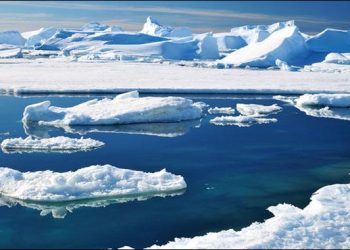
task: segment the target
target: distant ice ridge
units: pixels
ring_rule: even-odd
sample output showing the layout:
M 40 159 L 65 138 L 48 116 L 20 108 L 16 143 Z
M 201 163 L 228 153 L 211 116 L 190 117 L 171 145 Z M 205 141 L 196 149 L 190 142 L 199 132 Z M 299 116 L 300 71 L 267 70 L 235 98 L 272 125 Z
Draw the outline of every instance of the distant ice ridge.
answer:
M 196 248 L 201 249 L 229 249 L 236 248 L 269 249 L 273 248 L 280 249 L 292 249 L 296 248 L 301 249 L 330 248 L 335 249 L 346 248 L 350 248 L 350 184 L 337 184 L 324 187 L 314 193 L 308 206 L 303 209 L 287 204 L 280 204 L 267 208 L 275 216 L 260 223 L 255 222 L 239 231 L 229 230 L 212 233 L 192 238 L 178 238 L 162 246 L 153 245 L 149 248 L 180 249 L 192 249 Z
M 149 16 L 146 21 L 141 32 L 150 35 L 154 36 L 169 37 L 185 37 L 192 36 L 192 33 L 190 29 L 186 27 L 174 27 L 164 26 L 159 23 L 156 19 L 150 16 Z
M 265 68 L 276 66 L 276 60 L 278 59 L 288 64 L 296 64 L 308 55 L 308 50 L 304 38 L 296 26 L 289 26 L 274 32 L 264 40 L 260 42 L 249 44 L 249 45 L 235 51 L 219 61 L 226 64 L 232 64 L 233 66 L 242 67 L 248 66 L 252 67 Z
M 307 115 L 324 118 L 329 118 L 345 120 L 350 120 L 350 94 L 305 94 L 299 97 L 292 97 L 274 96 L 273 98 L 277 100 L 283 101 L 291 104 Z
M 234 109 L 230 107 L 215 107 L 213 108 L 209 108 L 208 111 L 209 114 L 233 114 L 235 113 L 235 109 Z
M 24 139 L 22 138 L 9 138 L 2 141 L 1 147 L 4 152 L 18 152 L 20 153 L 25 152 L 50 151 L 61 152 L 84 151 L 95 149 L 104 145 L 104 143 L 90 138 L 81 138 L 79 139 L 60 136 L 57 137 L 39 139 L 28 137 Z
M 69 108 L 64 108 L 51 106 L 51 102 L 47 101 L 27 106 L 24 111 L 23 116 L 23 122 L 37 122 L 43 125 L 53 125 L 57 126 L 72 125 L 104 125 L 121 124 L 144 123 L 171 122 L 175 122 L 199 119 L 202 115 L 202 103 L 197 102 L 195 103 L 188 99 L 180 97 L 139 97 L 138 91 L 133 91 L 118 95 L 113 99 L 105 98 L 101 100 L 94 99 Z
M 54 202 L 70 201 L 87 199 L 108 198 L 106 197 L 121 198 L 131 196 L 163 194 L 165 192 L 170 192 L 182 190 L 186 188 L 186 184 L 182 176 L 171 174 L 164 169 L 158 172 L 150 173 L 119 168 L 109 165 L 96 165 L 73 171 L 60 173 L 47 170 L 34 172 L 23 172 L 8 168 L 0 168 L 0 194 L 4 196 L 27 201 Z
M 266 116 L 280 112 L 283 109 L 276 104 L 268 106 L 269 105 L 247 104 L 242 104 L 238 103 L 236 106 L 237 111 L 242 115 L 236 116 L 224 116 L 216 117 L 210 120 L 211 124 L 223 126 L 230 125 L 234 125 L 240 127 L 249 127 L 255 124 L 265 124 L 278 122 L 276 118 L 266 118 Z

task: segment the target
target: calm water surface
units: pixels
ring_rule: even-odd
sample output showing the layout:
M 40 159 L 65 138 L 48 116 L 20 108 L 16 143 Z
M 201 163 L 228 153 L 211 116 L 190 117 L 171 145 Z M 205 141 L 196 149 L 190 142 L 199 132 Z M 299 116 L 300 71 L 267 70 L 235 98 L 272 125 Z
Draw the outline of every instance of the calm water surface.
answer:
M 181 175 L 185 178 L 188 186 L 185 193 L 175 196 L 157 197 L 142 201 L 131 201 L 123 203 L 115 203 L 102 207 L 81 207 L 67 213 L 64 218 L 59 219 L 24 205 L 0 206 L 0 248 L 55 248 L 100 248 L 128 246 L 137 247 L 145 247 L 155 244 L 163 244 L 177 237 L 192 237 L 215 231 L 233 228 L 238 230 L 249 225 L 255 221 L 262 221 L 272 215 L 265 210 L 269 206 L 284 202 L 301 207 L 306 206 L 312 193 L 322 186 L 337 183 L 349 183 L 350 163 L 350 122 L 332 119 L 316 118 L 307 116 L 293 107 L 272 99 L 267 96 L 229 96 L 216 98 L 205 96 L 196 96 L 195 100 L 204 102 L 212 106 L 234 106 L 238 103 L 252 103 L 269 105 L 278 102 L 283 108 L 283 112 L 270 116 L 278 119 L 278 123 L 243 128 L 232 126 L 214 126 L 208 121 L 215 116 L 207 115 L 200 121 L 176 124 L 97 127 L 93 128 L 83 127 L 67 130 L 33 126 L 26 128 L 26 133 L 38 136 L 51 136 L 64 135 L 74 137 L 86 136 L 105 142 L 106 146 L 93 151 L 68 154 L 50 153 L 37 153 L 7 154 L 0 152 L 0 165 L 23 171 L 52 170 L 62 172 L 97 164 L 109 164 L 123 168 L 152 172 L 165 168 L 170 172 Z M 93 98 L 91 97 L 28 97 L 24 98 L 0 96 L 0 140 L 10 137 L 26 136 L 21 120 L 24 106 L 49 99 L 55 106 L 71 106 Z M 172 133 L 175 137 L 163 137 Z

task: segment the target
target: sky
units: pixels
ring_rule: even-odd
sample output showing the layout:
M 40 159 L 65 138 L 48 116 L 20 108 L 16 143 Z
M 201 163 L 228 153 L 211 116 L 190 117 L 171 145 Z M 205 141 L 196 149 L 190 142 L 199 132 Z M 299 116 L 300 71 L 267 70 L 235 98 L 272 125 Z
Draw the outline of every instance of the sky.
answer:
M 340 29 L 350 29 L 350 1 L 344 1 L 271 1 L 151 1 L 56 1 L 42 1 L 38 2 L 32 1 L 21 2 L 11 1 L 0 1 L 0 31 L 10 30 L 27 31 L 38 29 L 42 27 L 53 27 L 76 28 L 90 21 L 96 21 L 106 24 L 120 26 L 126 30 L 139 31 L 148 16 L 152 16 L 164 25 L 177 26 L 187 26 L 195 32 L 223 32 L 228 31 L 233 27 L 249 24 L 269 24 L 280 21 L 295 20 L 301 31 L 312 34 L 319 32 L 328 27 Z

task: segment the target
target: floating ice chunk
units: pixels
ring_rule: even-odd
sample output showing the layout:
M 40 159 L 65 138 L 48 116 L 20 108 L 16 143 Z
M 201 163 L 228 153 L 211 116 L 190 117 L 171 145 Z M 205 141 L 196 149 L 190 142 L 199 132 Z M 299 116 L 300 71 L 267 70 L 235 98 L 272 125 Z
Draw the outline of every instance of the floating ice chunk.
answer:
M 317 108 L 313 107 L 301 106 L 296 105 L 295 107 L 306 114 L 307 115 L 315 117 L 326 118 L 330 118 L 350 121 L 350 109 L 348 108 L 329 108 L 331 107 Z
M 288 65 L 287 63 L 281 60 L 277 59 L 276 59 L 275 63 L 278 68 L 284 71 L 298 71 L 299 68 L 297 67 Z
M 22 172 L 8 168 L 0 168 L 0 195 L 27 201 L 55 202 L 102 198 L 110 197 L 115 198 L 122 198 L 126 196 L 138 195 L 146 195 L 177 191 L 182 190 L 186 188 L 186 184 L 182 176 L 171 174 L 164 169 L 158 172 L 150 173 L 119 168 L 109 165 L 96 165 L 73 171 L 60 173 L 47 170 L 34 172 Z
M 151 194 L 135 195 L 125 196 L 117 198 L 109 197 L 96 199 L 80 200 L 75 201 L 55 202 L 49 202 L 27 201 L 17 199 L 0 195 L 0 206 L 14 207 L 14 206 L 18 205 L 40 211 L 40 215 L 44 216 L 52 214 L 53 218 L 59 219 L 63 219 L 68 213 L 72 213 L 73 211 L 83 207 L 94 208 L 104 207 L 108 206 L 112 204 L 120 203 L 124 203 L 134 201 L 144 201 L 151 198 L 156 197 L 160 197 L 164 198 L 169 196 L 171 197 L 183 194 L 186 190 L 179 190 L 181 191 L 165 192 L 155 193 Z
M 233 114 L 235 113 L 235 109 L 234 109 L 230 107 L 215 107 L 213 108 L 209 108 L 208 111 L 209 114 Z
M 276 60 L 278 59 L 283 61 L 290 65 L 299 62 L 309 53 L 304 38 L 299 31 L 297 27 L 293 26 L 284 28 L 273 33 L 267 38 L 261 42 L 251 44 L 233 52 L 224 58 L 220 60 L 220 62 L 236 66 L 243 67 L 248 66 L 252 67 L 267 68 L 276 65 Z
M 350 247 L 350 184 L 337 184 L 320 188 L 311 198 L 311 202 L 304 209 L 300 209 L 292 205 L 286 204 L 280 204 L 276 206 L 269 207 L 268 210 L 275 216 L 261 223 L 256 222 L 238 232 L 232 229 L 208 234 L 192 238 L 178 238 L 162 246 L 153 245 L 151 248 L 178 249 L 233 249 L 237 248 L 244 249 L 308 249 L 325 248 L 338 249 Z
M 85 135 L 89 133 L 116 133 L 138 135 L 143 135 L 163 137 L 175 137 L 182 136 L 189 132 L 191 128 L 198 128 L 201 124 L 201 120 L 193 120 L 189 121 L 184 121 L 172 123 L 155 123 L 137 124 L 115 125 L 91 126 L 62 126 L 61 128 L 57 128 L 53 126 L 38 125 L 37 123 L 25 123 L 24 126 L 25 134 L 38 137 L 49 137 L 50 132 L 58 131 L 61 132 L 62 128 L 65 133 L 70 133 L 82 135 Z
M 137 92 L 132 92 L 110 99 L 106 98 L 101 100 L 94 99 L 72 107 L 66 108 L 51 106 L 51 102 L 47 101 L 27 106 L 22 117 L 24 122 L 39 122 L 39 124 L 60 126 L 65 125 L 104 125 L 121 124 L 144 123 L 171 122 L 175 122 L 198 119 L 202 116 L 202 103 L 193 103 L 192 100 L 180 97 L 138 97 Z
M 104 145 L 104 143 L 100 141 L 94 140 L 90 138 L 82 138 L 78 139 L 61 136 L 56 137 L 42 139 L 39 139 L 28 137 L 24 139 L 20 138 L 12 138 L 6 139 L 1 143 L 1 147 L 4 152 L 20 152 L 18 153 L 26 152 L 49 151 L 61 152 L 84 151 L 95 149 Z
M 291 96 L 284 96 L 280 95 L 277 95 L 273 96 L 273 99 L 288 103 L 294 105 L 295 103 L 295 99 L 297 99 L 297 97 Z
M 183 37 L 192 36 L 192 33 L 190 29 L 186 27 L 173 27 L 161 25 L 155 18 L 149 16 L 146 21 L 141 32 L 150 35 L 154 36 L 169 37 Z
M 350 107 L 350 94 L 305 94 L 296 99 L 296 105 L 301 106 L 312 106 L 317 107 L 315 106 L 322 107 L 326 107 L 324 106 L 332 107 L 336 107 L 340 108 L 345 107 Z
M 253 116 L 245 116 L 239 115 L 241 116 L 228 116 L 214 117 L 216 118 L 210 120 L 210 123 L 221 126 L 232 125 L 234 125 L 240 127 L 249 127 L 256 124 L 264 124 L 273 123 L 277 122 L 277 119 L 273 118 L 265 118 Z
M 6 44 L 19 46 L 23 46 L 26 40 L 27 39 L 24 39 L 20 33 L 16 31 L 3 31 L 5 32 L 0 32 L 0 44 Z
M 306 42 L 310 50 L 312 50 L 318 52 L 337 52 L 339 53 L 350 52 L 350 30 L 341 30 L 326 28 L 328 29 L 326 29 L 320 33 L 308 39 Z
M 257 116 L 257 117 L 261 116 L 265 116 L 270 114 L 274 114 L 282 110 L 283 109 L 276 104 L 274 104 L 269 106 L 265 105 L 251 104 L 237 104 L 236 107 L 237 111 L 243 115 L 248 116 Z

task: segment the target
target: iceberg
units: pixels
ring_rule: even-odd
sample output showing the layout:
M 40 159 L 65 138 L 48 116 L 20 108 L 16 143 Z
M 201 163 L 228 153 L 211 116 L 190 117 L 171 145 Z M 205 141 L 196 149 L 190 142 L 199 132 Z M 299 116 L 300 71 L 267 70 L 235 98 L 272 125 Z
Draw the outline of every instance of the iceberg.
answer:
M 1 44 L 0 45 L 0 58 L 23 58 L 22 49 L 18 47 L 13 45 Z
M 39 44 L 39 45 L 43 43 L 50 38 L 55 35 L 58 30 L 58 29 L 50 27 L 48 28 L 42 28 L 36 31 L 33 31 L 28 34 L 26 34 L 27 38 L 26 42 L 25 43 L 25 47 L 33 47 Z
M 140 97 L 137 91 L 130 92 L 118 95 L 113 99 L 105 98 L 101 100 L 95 99 L 88 101 L 72 107 L 66 108 L 51 106 L 50 100 L 39 103 L 30 105 L 25 108 L 23 115 L 23 123 L 33 122 L 37 122 L 42 125 L 53 125 L 57 126 L 72 125 L 108 125 L 142 123 L 175 122 L 199 119 L 202 115 L 202 103 L 193 103 L 192 100 L 180 97 Z
M 0 206 L 6 206 L 10 208 L 19 205 L 23 207 L 29 208 L 40 211 L 40 216 L 45 216 L 51 214 L 53 218 L 58 219 L 64 219 L 68 213 L 73 213 L 73 211 L 82 208 L 97 208 L 106 207 L 110 205 L 115 204 L 124 203 L 134 201 L 144 201 L 154 197 L 162 197 L 160 198 L 171 197 L 181 195 L 186 191 L 184 190 L 179 190 L 181 191 L 164 192 L 149 194 L 134 195 L 119 197 L 118 198 L 112 197 L 101 198 L 80 200 L 74 201 L 54 202 L 26 201 L 0 195 Z
M 278 30 L 282 29 L 286 27 L 295 27 L 294 22 L 292 19 L 291 21 L 281 22 L 275 23 L 271 25 L 247 25 L 239 27 L 232 28 L 230 34 L 236 36 L 241 37 L 246 43 L 247 44 L 251 44 L 263 41 L 264 40 L 272 33 Z
M 241 116 L 226 116 L 216 117 L 210 120 L 210 123 L 216 125 L 221 126 L 234 125 L 240 127 L 249 127 L 256 124 L 264 124 L 273 123 L 277 122 L 277 119 L 273 118 L 266 118 L 251 116 L 239 115 Z
M 141 32 L 142 33 L 154 36 L 167 37 L 172 37 L 174 38 L 179 37 L 183 37 L 192 36 L 192 33 L 190 29 L 186 27 L 174 27 L 164 26 L 159 23 L 156 19 L 150 16 L 149 16 L 146 21 Z
M 309 49 L 313 51 L 320 52 L 335 52 L 339 53 L 350 52 L 350 30 L 341 30 L 326 28 L 328 29 L 326 29 L 320 33 L 306 40 L 306 44 L 307 44 Z
M 79 139 L 60 136 L 57 137 L 39 139 L 28 137 L 24 139 L 22 138 L 9 138 L 2 141 L 1 146 L 2 150 L 6 153 L 11 152 L 20 152 L 18 153 L 27 152 L 37 152 L 44 151 L 48 152 L 52 151 L 57 152 L 67 152 L 86 151 L 98 148 L 104 145 L 104 143 L 100 141 L 94 140 L 90 138 L 81 138 Z
M 6 44 L 10 45 L 23 46 L 25 43 L 26 39 L 24 39 L 20 33 L 16 31 L 3 31 L 5 32 L 0 32 L 0 44 Z
M 51 171 L 23 172 L 8 168 L 0 168 L 0 195 L 26 201 L 55 202 L 71 201 L 89 199 L 93 199 L 110 197 L 115 198 L 121 198 L 134 195 L 154 195 L 183 190 L 186 188 L 186 184 L 182 176 L 171 174 L 164 169 L 158 172 L 150 173 L 119 168 L 109 165 L 96 165 L 72 171 L 60 173 Z
M 237 111 L 243 115 L 248 116 L 253 116 L 257 117 L 264 116 L 271 114 L 274 114 L 281 111 L 283 109 L 276 104 L 274 104 L 269 106 L 265 105 L 251 104 L 242 104 L 240 103 L 236 105 L 236 107 Z
M 94 32 L 99 31 L 103 31 L 109 28 L 109 26 L 107 25 L 101 24 L 98 22 L 90 22 L 88 23 L 83 25 L 80 29 L 83 31 L 90 31 Z
M 216 39 L 219 51 L 222 52 L 229 52 L 234 50 L 239 49 L 247 45 L 246 41 L 240 36 L 232 35 L 232 34 L 228 32 L 226 33 L 216 33 L 212 36 Z
M 253 67 L 266 68 L 276 66 L 276 60 L 278 59 L 290 65 L 298 65 L 308 54 L 308 50 L 304 38 L 296 26 L 291 26 L 276 31 L 263 41 L 251 44 L 235 51 L 231 53 L 219 61 L 219 62 L 232 65 L 238 67 L 244 67 L 248 66 Z
M 316 191 L 311 198 L 311 202 L 303 209 L 287 204 L 280 204 L 267 208 L 274 216 L 260 223 L 256 221 L 249 226 L 238 231 L 232 229 L 218 232 L 209 233 L 203 236 L 199 236 L 192 238 L 178 238 L 162 246 L 154 245 L 149 248 L 180 249 L 231 249 L 235 248 L 244 249 L 305 249 L 327 248 L 338 249 L 350 247 L 350 184 L 337 184 L 324 187 Z
M 208 111 L 209 114 L 233 114 L 235 113 L 235 109 L 234 109 L 230 107 L 215 107 L 213 108 L 209 108 Z

